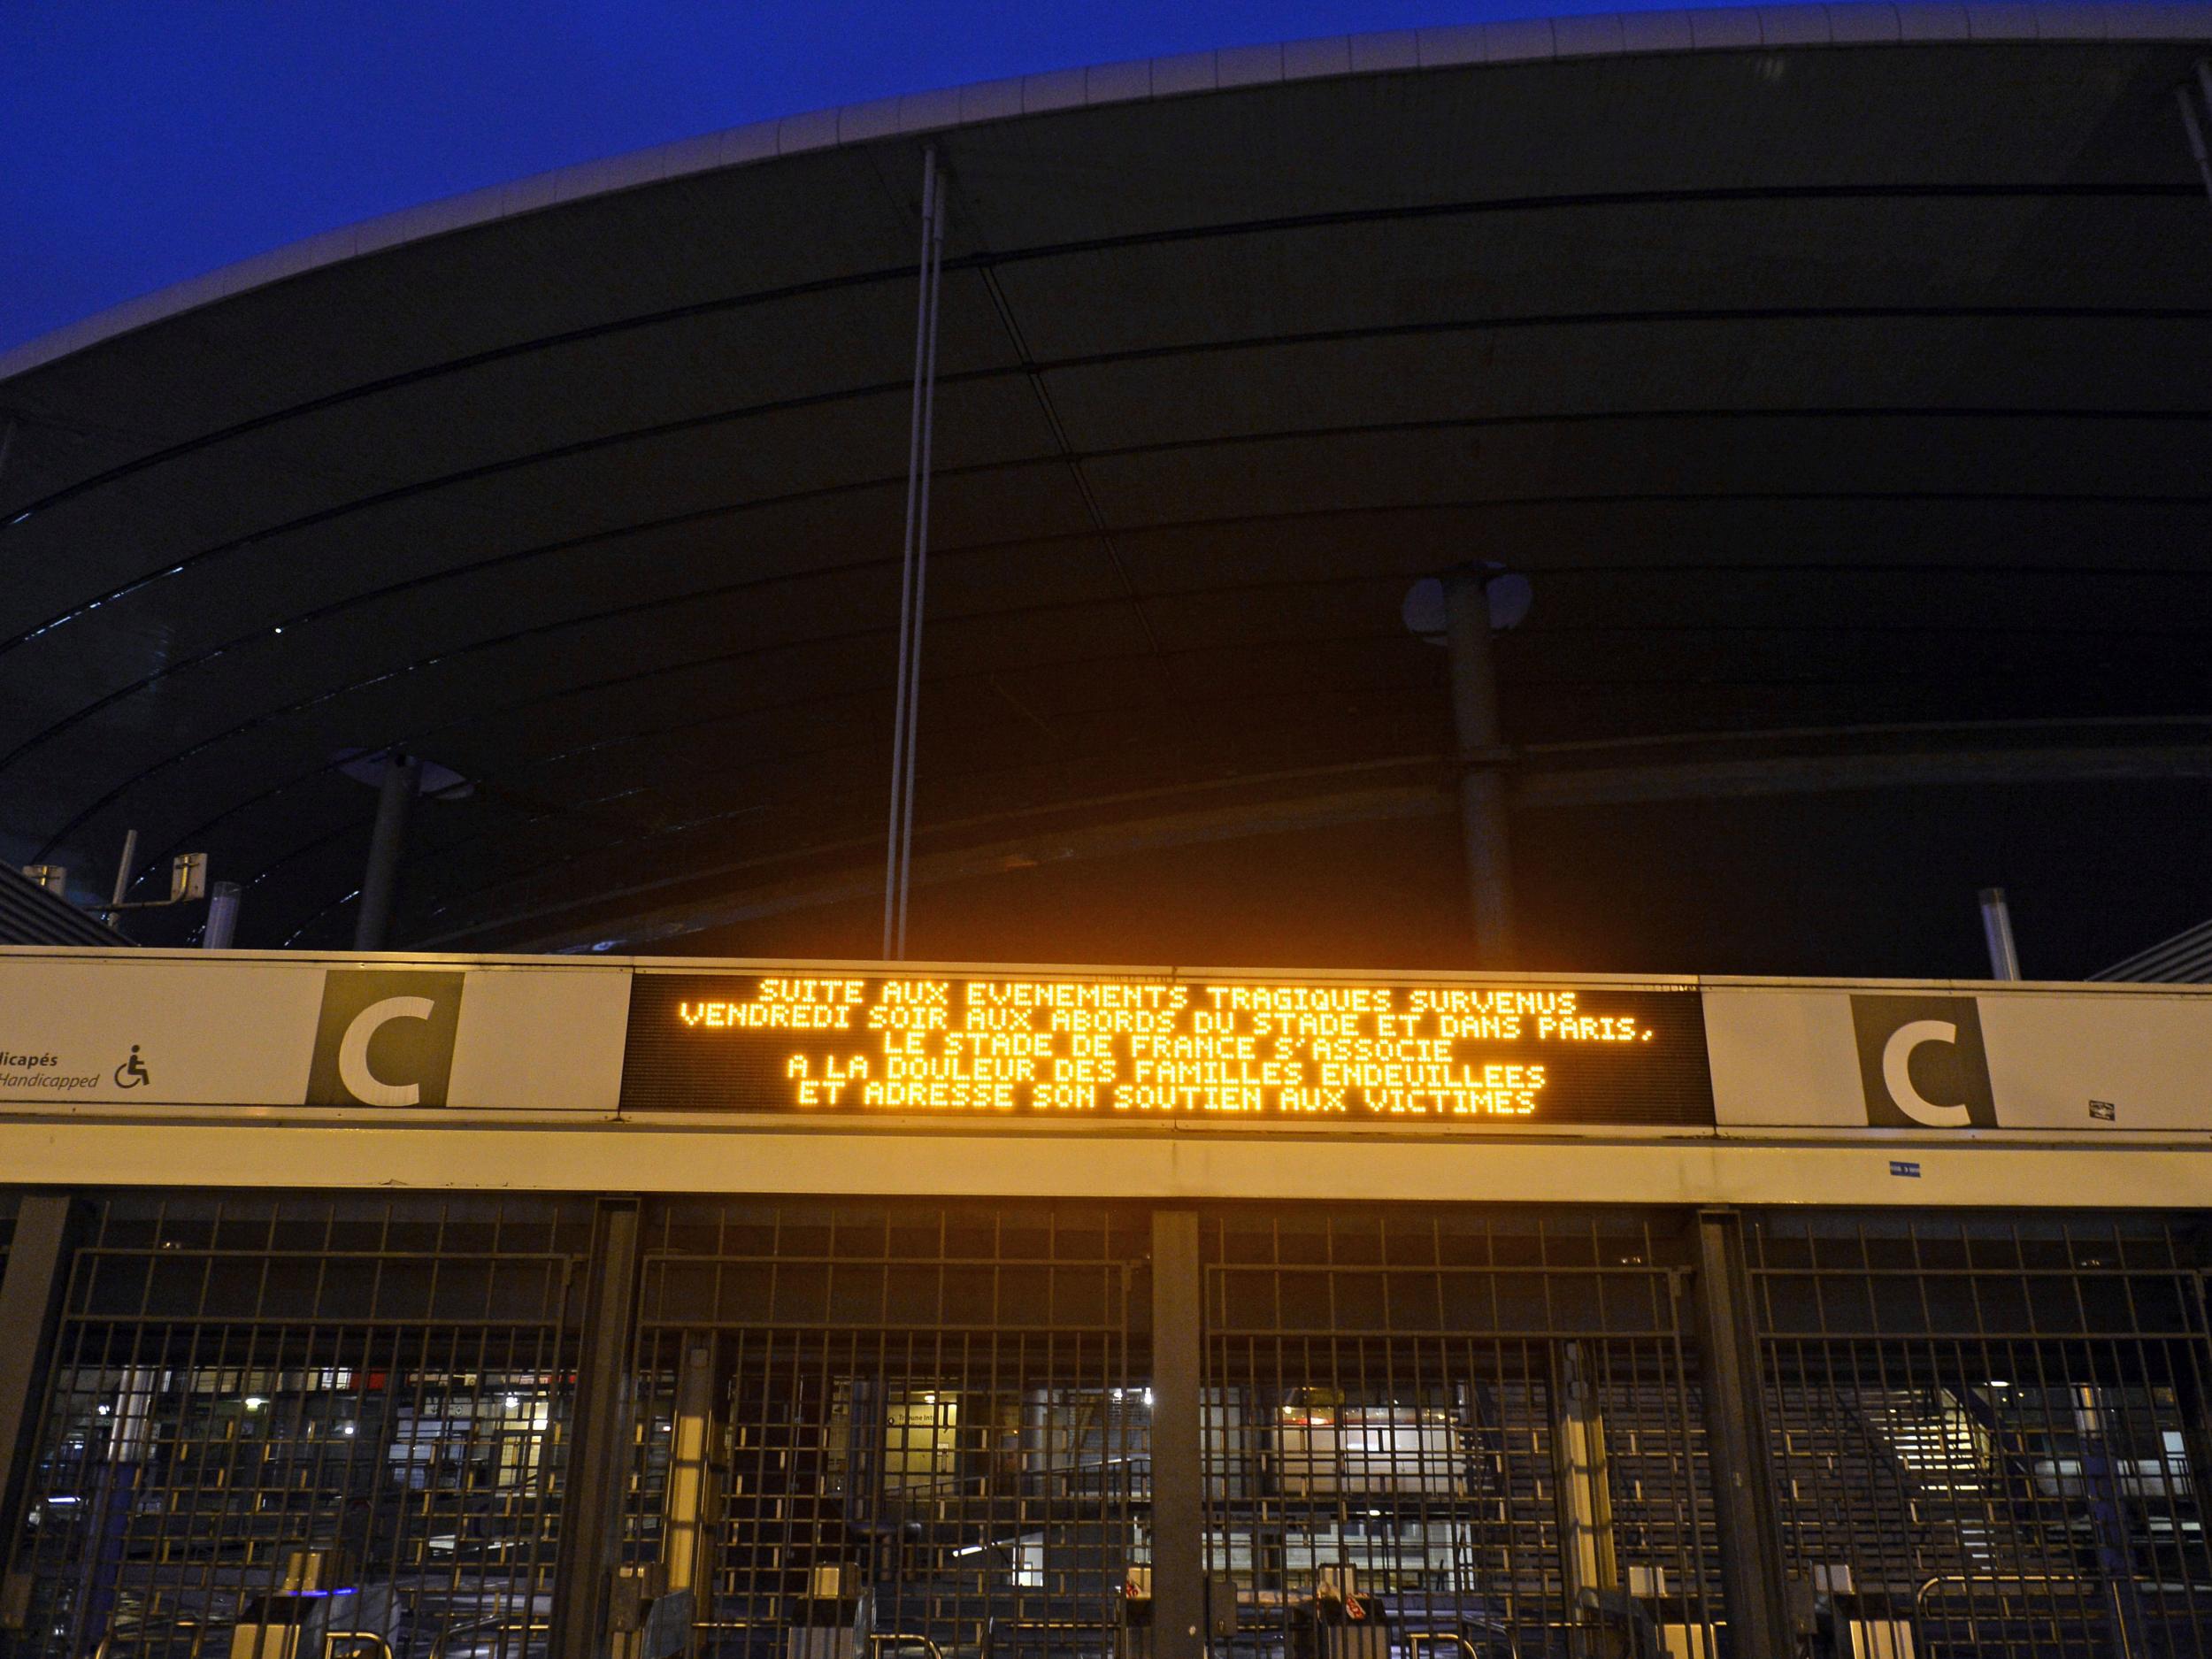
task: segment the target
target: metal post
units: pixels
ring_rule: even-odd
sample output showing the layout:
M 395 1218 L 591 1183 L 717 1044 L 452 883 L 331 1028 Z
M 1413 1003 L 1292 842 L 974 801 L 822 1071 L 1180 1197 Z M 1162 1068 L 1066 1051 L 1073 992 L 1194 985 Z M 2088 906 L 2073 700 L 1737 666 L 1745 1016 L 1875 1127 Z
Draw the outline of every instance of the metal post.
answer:
M 2185 83 L 2175 89 L 2180 114 L 2193 157 L 2204 183 L 2208 197 L 2212 197 L 2212 154 L 2208 154 L 2206 134 L 2192 101 L 2190 86 Z M 2195 77 L 2208 110 L 2212 111 L 2212 59 L 2199 59 L 2195 65 Z
M 127 889 L 135 863 L 139 833 L 134 827 L 127 832 L 111 893 L 111 909 L 120 907 L 127 897 Z
M 598 1659 L 605 1648 L 612 1573 L 620 1532 L 619 1504 L 627 1480 L 626 1461 L 633 1441 L 628 1366 L 638 1281 L 639 1207 L 635 1200 L 605 1200 L 596 1209 L 582 1325 L 562 1517 L 558 1533 L 550 1617 L 549 1651 L 554 1659 Z
M 1557 1356 L 1551 1412 L 1553 1464 L 1563 1570 L 1571 1601 L 1571 1616 L 1578 1626 L 1597 1624 L 1620 1587 L 1605 1425 L 1583 1343 L 1563 1343 Z M 1578 1627 L 1570 1644 L 1578 1654 L 1586 1649 L 1588 1631 Z
M 1701 1359 L 1702 1402 L 1731 1652 L 1780 1658 L 1799 1651 L 1792 1625 L 1774 1503 L 1772 1467 L 1740 1216 L 1732 1210 L 1701 1210 L 1696 1217 L 1698 1263 L 1694 1302 Z
M 76 1650 L 96 1652 L 112 1631 L 127 1564 L 130 1524 L 140 1501 L 140 1487 L 152 1437 L 154 1407 L 161 1385 L 161 1372 L 154 1367 L 126 1367 L 111 1418 L 102 1473 L 96 1483 L 88 1530 L 87 1570 L 80 1581 L 75 1642 Z
M 0 1552 L 15 1537 L 28 1501 L 35 1465 L 42 1390 L 63 1309 L 76 1236 L 84 1218 L 84 1206 L 65 1195 L 29 1194 L 21 1199 L 0 1284 Z M 12 1585 L 0 1590 L 0 1609 L 13 1609 L 22 1598 Z M 12 1564 L 0 1555 L 0 1570 Z
M 1992 979 L 2001 980 L 2018 980 L 2022 976 L 2012 930 L 2005 890 L 2001 887 L 1980 889 L 1979 901 Z
M 2177 1456 L 2170 1449 L 2161 1449 L 2158 1478 L 2166 1502 L 2178 1510 L 2186 1496 L 2201 1504 L 2201 1477 L 2196 1472 L 2212 1469 L 2212 1390 L 2207 1389 L 2207 1367 L 2212 1364 L 2212 1354 L 2201 1341 L 2167 1350 L 2170 1361 L 2167 1377 L 2174 1389 L 2179 1413 L 2182 1444 Z M 2194 1276 L 2195 1310 L 2199 1331 L 2204 1330 L 2207 1305 L 2205 1276 L 2200 1269 Z
M 695 1589 L 701 1583 L 701 1550 L 714 1504 L 711 1458 L 714 1369 L 713 1347 L 705 1343 L 686 1348 L 678 1371 L 663 1531 L 662 1557 L 670 1592 Z
M 1153 1407 L 1151 1424 L 1152 1530 L 1151 1601 L 1153 1625 L 1151 1659 L 1202 1659 L 1204 1650 L 1203 1472 L 1202 1467 L 1202 1282 L 1197 1214 L 1188 1210 L 1159 1210 L 1153 1214 L 1151 1264 L 1152 1289 Z
M 397 877 L 409 818 L 420 782 L 420 762 L 393 750 L 386 757 L 367 864 L 360 891 L 353 949 L 369 952 L 384 949 L 396 895 Z
M 1512 877 L 1507 805 L 1487 587 L 1489 572 L 1463 565 L 1443 578 L 1454 714 L 1459 753 L 1463 835 L 1478 964 L 1489 969 L 1510 966 L 1514 959 Z
M 2143 1618 L 2129 1533 L 2129 1507 L 2123 1483 L 2123 1463 L 2110 1435 L 2103 1389 L 2093 1383 L 2073 1386 L 2073 1417 L 2079 1450 L 2080 1473 L 2088 1504 L 2088 1517 L 2097 1569 L 2104 1582 L 2108 1629 L 2114 1652 L 2122 1659 L 2148 1652 L 2143 1641 Z
M 211 884 L 208 910 L 203 932 L 202 949 L 219 950 L 232 949 L 242 895 L 240 883 L 227 881 L 217 881 Z
M 933 145 L 924 152 L 921 239 L 907 501 L 903 539 L 899 649 L 891 795 L 887 835 L 883 953 L 888 958 L 903 958 L 911 856 L 911 834 L 923 622 L 925 618 L 929 511 L 943 224 L 941 181 Z

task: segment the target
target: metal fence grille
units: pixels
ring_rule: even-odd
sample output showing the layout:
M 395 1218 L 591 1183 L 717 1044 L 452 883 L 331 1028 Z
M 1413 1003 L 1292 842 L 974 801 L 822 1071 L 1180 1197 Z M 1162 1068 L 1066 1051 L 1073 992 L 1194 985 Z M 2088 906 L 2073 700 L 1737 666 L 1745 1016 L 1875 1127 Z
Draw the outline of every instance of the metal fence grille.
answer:
M 1149 1436 L 1145 1217 L 1082 1207 L 897 1206 L 671 1204 L 646 1233 L 636 1367 L 642 1433 L 626 1528 L 633 1563 L 657 1566 L 697 1598 L 694 1651 L 847 1659 L 854 1629 L 872 1630 L 874 1647 L 922 1656 L 1102 1654 L 1112 1647 L 1127 1571 L 1146 1561 Z
M 1240 1631 L 1215 1647 L 1291 1655 L 1333 1650 L 1328 1629 L 1368 1622 L 1396 1654 L 1440 1646 L 1466 1655 L 1585 1653 L 1594 1641 L 1700 1641 L 1717 1614 L 1717 1565 L 1701 1463 L 1701 1409 L 1678 1319 L 1683 1274 L 1679 1228 L 1590 1213 L 1547 1219 L 1464 1210 L 1322 1214 L 1257 1210 L 1214 1217 L 1207 1228 L 1205 1478 L 1209 1572 L 1237 1585 Z
M 2161 1217 L 1845 1217 L 1792 1215 L 1762 1220 L 1750 1246 L 1786 1553 L 1834 1629 L 1857 1632 L 1857 1651 L 1998 1659 L 2124 1659 L 2212 1653 L 2212 1573 L 2193 1471 L 2205 1469 L 2208 1349 L 2195 1240 Z
M 249 1198 L 102 1201 L 74 1259 L 43 1412 L 38 1464 L 13 1558 L 34 1575 L 28 1629 L 0 1640 L 10 1657 L 194 1652 L 285 1586 L 343 1586 L 315 1616 L 324 1628 L 375 1634 L 403 1659 L 470 1654 L 544 1603 L 557 1527 L 567 1381 L 572 1372 L 572 1288 L 589 1233 L 589 1207 L 526 1202 Z
M 611 1250 L 605 1273 L 636 1271 L 629 1384 L 611 1379 L 614 1444 L 633 1447 L 621 1517 L 623 1572 L 690 1594 L 690 1653 L 741 1659 L 1143 1659 L 1156 1506 L 1203 1554 L 1215 1659 L 1484 1659 L 1646 1651 L 1712 1657 L 1728 1643 L 1694 1326 L 1699 1234 L 1686 1212 L 1215 1204 L 1165 1245 L 1178 1288 L 1155 1377 L 1151 1211 L 1072 1202 L 709 1200 L 646 1203 L 637 1256 Z M 0 1659 L 225 1654 L 240 1617 L 330 1562 L 326 1629 L 374 1636 L 399 1659 L 537 1659 L 546 1649 L 593 1233 L 593 1200 L 117 1196 L 81 1204 L 23 1507 L 6 1517 L 9 1618 L 28 1582 L 28 1624 L 0 1634 Z M 1743 1227 L 1781 1546 L 1815 1651 L 1913 1659 L 2174 1659 L 2212 1652 L 2212 1577 L 2196 1472 L 2212 1466 L 2212 1372 L 2197 1221 L 2153 1216 L 1833 1214 L 1754 1214 Z M 1155 1382 L 1195 1379 L 1197 1468 L 1153 1484 Z M 383 1659 L 359 1642 L 325 1646 L 326 1659 Z

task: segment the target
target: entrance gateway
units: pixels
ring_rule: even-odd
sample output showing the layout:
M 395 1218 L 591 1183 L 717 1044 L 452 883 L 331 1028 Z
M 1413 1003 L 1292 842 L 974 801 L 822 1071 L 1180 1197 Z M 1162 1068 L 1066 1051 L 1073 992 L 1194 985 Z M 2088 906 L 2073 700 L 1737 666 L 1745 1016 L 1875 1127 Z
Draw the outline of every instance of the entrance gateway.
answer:
M 1430 978 L 901 965 L 27 951 L 0 951 L 0 1655 L 718 1655 L 791 1659 L 1483 1659 L 1510 1655 L 2199 1655 L 2212 1650 L 2212 1580 L 2198 1483 L 2212 1462 L 2212 1362 L 2203 1293 L 2212 1194 L 2212 996 L 2185 989 L 1481 976 Z

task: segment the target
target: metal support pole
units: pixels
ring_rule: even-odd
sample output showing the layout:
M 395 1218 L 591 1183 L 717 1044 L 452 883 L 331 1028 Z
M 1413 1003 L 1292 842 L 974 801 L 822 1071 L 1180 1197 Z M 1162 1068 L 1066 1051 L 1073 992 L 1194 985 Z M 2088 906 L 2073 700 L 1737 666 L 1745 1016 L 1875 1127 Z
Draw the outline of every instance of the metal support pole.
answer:
M 2185 83 L 2175 89 L 2180 114 L 2193 157 L 2204 183 L 2208 197 L 2212 197 L 2212 153 L 2208 153 L 2207 137 L 2197 110 L 2192 101 L 2191 88 Z M 2195 65 L 2195 77 L 2208 112 L 2212 114 L 2212 58 L 2198 60 Z
M 1443 578 L 1454 714 L 1459 752 L 1463 833 L 1478 965 L 1494 969 L 1511 966 L 1514 957 L 1512 877 L 1503 750 L 1501 742 L 1486 571 L 1463 565 Z
M 1980 889 L 1979 901 L 1992 979 L 2000 980 L 2016 980 L 2022 978 L 2005 891 L 2001 887 Z
M 677 1377 L 661 1553 L 669 1592 L 693 1590 L 702 1584 L 701 1560 L 703 1541 L 715 1504 L 712 1458 L 715 1363 L 711 1343 L 703 1342 L 686 1348 Z
M 410 814 L 420 784 L 420 762 L 395 751 L 386 757 L 368 859 L 360 890 L 354 943 L 356 951 L 371 951 L 384 949 L 396 895 L 397 878 Z
M 95 1486 L 87 1535 L 86 1570 L 79 1581 L 73 1640 L 75 1652 L 96 1654 L 113 1629 L 128 1563 L 131 1519 L 139 1506 L 141 1485 L 152 1438 L 153 1415 L 163 1374 L 157 1367 L 126 1367 L 108 1425 L 107 1444 L 99 1460 L 104 1466 Z
M 1774 1504 L 1772 1464 L 1740 1216 L 1732 1210 L 1701 1210 L 1696 1219 L 1698 1251 L 1694 1307 L 1701 1358 L 1702 1402 L 1731 1652 L 1781 1659 L 1800 1650 L 1793 1626 Z
M 554 1659 L 597 1659 L 605 1652 L 612 1575 L 620 1533 L 619 1507 L 633 1439 L 629 1362 L 638 1282 L 639 1206 L 635 1200 L 605 1200 L 596 1209 L 582 1325 L 562 1517 L 558 1534 L 550 1616 L 549 1652 Z
M 1595 1625 L 1620 1586 L 1605 1425 L 1584 1343 L 1564 1343 L 1557 1355 L 1551 1412 L 1553 1464 L 1563 1570 L 1571 1601 L 1571 1616 L 1579 1627 Z M 1587 1628 L 1578 1628 L 1570 1645 L 1578 1654 L 1589 1647 Z
M 76 1237 L 85 1217 L 85 1206 L 65 1195 L 30 1194 L 21 1199 L 0 1283 L 0 1551 L 15 1539 L 27 1503 L 37 1459 L 40 1408 L 64 1303 Z M 0 1610 L 12 1613 L 24 1600 L 18 1584 L 0 1585 Z M 0 1570 L 12 1569 L 13 1563 L 0 1555 Z
M 2108 1413 L 2102 1387 L 2091 1384 L 2073 1386 L 2073 1416 L 2097 1570 L 2103 1580 L 2108 1630 L 2115 1655 L 2126 1659 L 2149 1652 L 2143 1640 L 2145 1623 L 2129 1534 L 2129 1505 L 2124 1485 L 2124 1462 L 2108 1431 Z
M 111 909 L 119 908 L 125 902 L 131 877 L 135 863 L 139 833 L 134 827 L 127 832 L 111 893 Z
M 237 882 L 217 881 L 211 884 L 207 914 L 203 932 L 202 949 L 214 950 L 228 949 L 233 946 L 242 888 Z
M 905 955 L 923 623 L 925 617 L 931 477 L 933 471 L 933 411 L 943 231 L 941 180 L 933 145 L 924 152 L 921 243 L 910 428 L 908 490 L 903 540 L 898 667 L 885 896 L 883 953 L 889 959 Z
M 1202 1279 L 1197 1214 L 1188 1210 L 1159 1210 L 1152 1215 L 1152 1286 L 1153 1408 L 1151 1424 L 1152 1518 L 1152 1659 L 1202 1659 L 1204 1649 L 1203 1472 L 1202 1466 Z
M 2208 1367 L 2212 1365 L 2212 1354 L 2200 1342 L 2166 1350 L 2170 1359 L 2169 1379 L 2174 1389 L 2179 1415 L 2182 1444 L 2177 1452 L 2162 1448 L 2157 1479 L 2163 1502 L 2177 1511 L 2191 1498 L 2202 1504 L 2201 1471 L 2212 1470 L 2212 1387 L 2208 1387 Z M 2205 1279 L 2200 1270 L 2193 1278 L 2199 1331 L 2208 1312 Z

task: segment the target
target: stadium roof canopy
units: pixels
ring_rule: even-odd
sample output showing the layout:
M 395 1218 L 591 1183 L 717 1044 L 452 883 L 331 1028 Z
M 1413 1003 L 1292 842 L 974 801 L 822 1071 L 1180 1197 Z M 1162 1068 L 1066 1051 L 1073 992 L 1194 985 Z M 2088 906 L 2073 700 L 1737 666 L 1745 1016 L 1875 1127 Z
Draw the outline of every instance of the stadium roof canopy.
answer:
M 654 943 L 713 928 L 718 944 L 868 948 L 884 818 L 924 142 L 938 145 L 949 181 L 918 879 L 1011 882 L 1049 912 L 1140 890 L 1048 885 L 1052 867 L 1261 871 L 1360 912 L 1387 882 L 1343 870 L 1341 831 L 1442 859 L 1414 908 L 1452 908 L 1445 661 L 1400 621 L 1409 581 L 1470 558 L 1530 572 L 1536 608 L 1499 653 L 1532 882 L 1585 946 L 1605 931 L 1562 896 L 1602 879 L 1648 827 L 1660 864 L 1717 844 L 1711 800 L 1817 802 L 1796 824 L 2002 826 L 2063 852 L 2092 780 L 2136 823 L 2208 800 L 2212 218 L 2176 102 L 2212 40 L 2212 7 L 1820 5 L 1586 17 L 1330 40 L 1057 73 L 780 120 L 507 186 L 319 238 L 124 307 L 0 357 L 0 831 L 11 855 L 96 869 L 136 825 L 151 872 L 188 847 L 249 886 L 242 940 L 342 943 L 374 798 L 339 761 L 400 743 L 474 783 L 419 814 L 398 942 L 464 949 Z M 1735 953 L 1724 927 L 1647 967 L 1801 966 Z M 2097 846 L 2078 849 L 2089 902 L 2114 900 Z M 2149 918 L 2129 944 L 2192 918 L 2189 897 Z

